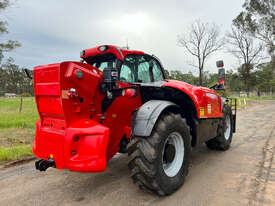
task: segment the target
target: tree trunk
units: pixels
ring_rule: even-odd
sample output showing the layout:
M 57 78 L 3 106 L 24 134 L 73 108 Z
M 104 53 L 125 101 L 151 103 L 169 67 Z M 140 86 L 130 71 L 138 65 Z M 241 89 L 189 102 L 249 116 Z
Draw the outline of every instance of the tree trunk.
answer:
M 203 86 L 202 83 L 203 75 L 202 77 L 203 73 L 202 75 L 202 70 L 203 69 L 199 68 L 199 85 L 202 86 Z

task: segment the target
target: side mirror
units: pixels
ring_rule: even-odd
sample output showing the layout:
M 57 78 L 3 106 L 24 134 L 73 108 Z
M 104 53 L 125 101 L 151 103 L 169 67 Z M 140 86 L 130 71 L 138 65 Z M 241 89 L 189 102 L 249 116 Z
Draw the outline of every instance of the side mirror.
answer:
M 219 80 L 218 79 L 219 83 L 220 84 L 224 85 L 225 83 L 225 69 L 223 68 L 219 68 L 218 76 Z
M 106 87 L 107 91 L 111 91 L 112 90 L 116 87 L 118 80 L 118 72 L 116 68 L 105 68 L 103 71 L 103 83 Z
M 219 85 L 220 87 L 224 87 L 225 83 L 225 73 L 224 64 L 223 60 L 218 61 L 216 62 L 216 66 L 217 66 L 219 70 L 218 71 L 218 79 Z
M 222 60 L 216 62 L 216 66 L 218 67 L 218 83 L 210 87 L 210 89 L 220 90 L 224 90 L 225 88 L 225 69 L 223 68 L 224 66 L 224 64 Z
M 217 61 L 216 64 L 217 67 L 220 68 L 224 67 L 224 65 L 223 60 L 219 60 L 221 61 Z

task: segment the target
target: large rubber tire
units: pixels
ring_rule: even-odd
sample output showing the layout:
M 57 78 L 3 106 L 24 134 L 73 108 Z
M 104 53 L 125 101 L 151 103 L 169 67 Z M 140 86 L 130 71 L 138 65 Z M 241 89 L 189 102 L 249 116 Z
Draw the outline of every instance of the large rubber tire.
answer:
M 169 195 L 176 191 L 184 182 L 185 176 L 187 175 L 189 166 L 191 147 L 191 141 L 190 130 L 184 118 L 182 118 L 180 114 L 167 113 L 161 115 L 154 128 L 150 137 L 141 137 L 133 136 L 128 146 L 128 152 L 130 159 L 128 166 L 131 171 L 131 176 L 135 184 L 136 184 L 143 190 L 149 192 L 153 192 L 161 196 Z M 169 177 L 164 170 L 164 148 L 166 152 L 167 141 L 175 134 L 179 134 L 177 138 L 182 138 L 183 145 L 183 150 L 182 154 L 184 154 L 182 159 L 181 165 L 176 175 Z M 175 154 L 173 157 L 172 164 L 175 159 L 176 155 Z
M 224 151 L 229 149 L 232 141 L 233 129 L 233 120 L 231 107 L 228 105 L 224 105 L 223 110 L 223 116 L 221 124 L 218 128 L 218 136 L 206 142 L 206 144 L 209 149 L 216 150 L 222 150 Z M 229 121 L 230 121 L 230 131 L 227 131 L 227 127 L 228 129 L 226 122 Z M 226 131 L 230 133 L 228 133 L 226 135 Z

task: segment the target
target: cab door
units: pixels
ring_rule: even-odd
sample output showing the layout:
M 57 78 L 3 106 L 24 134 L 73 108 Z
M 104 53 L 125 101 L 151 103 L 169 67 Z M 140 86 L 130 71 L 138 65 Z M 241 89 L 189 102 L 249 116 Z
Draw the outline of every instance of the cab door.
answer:
M 110 105 L 106 111 L 106 119 L 104 122 L 110 129 L 110 136 L 108 148 L 108 159 L 109 159 L 120 150 L 120 143 L 122 138 L 126 138 L 126 139 L 130 137 L 131 127 L 131 121 L 133 112 L 142 105 L 141 97 L 139 93 L 134 97 L 125 97 L 121 96 L 116 98 Z M 134 83 L 136 78 L 137 72 L 136 74 L 135 60 L 133 57 L 129 58 L 125 57 L 125 59 L 120 69 L 119 74 L 118 88 L 123 88 L 132 87 L 136 85 Z

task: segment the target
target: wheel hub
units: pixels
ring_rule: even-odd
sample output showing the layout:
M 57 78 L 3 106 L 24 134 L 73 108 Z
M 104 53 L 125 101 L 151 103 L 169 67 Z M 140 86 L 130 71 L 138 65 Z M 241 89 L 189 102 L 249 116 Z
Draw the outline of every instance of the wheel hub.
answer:
M 167 138 L 163 148 L 162 157 L 162 161 L 163 169 L 166 175 L 170 177 L 173 177 L 177 175 L 181 168 L 183 163 L 184 157 L 184 142 L 182 137 L 180 133 L 176 132 L 172 132 Z
M 167 144 L 164 152 L 164 161 L 167 161 L 165 162 L 170 163 L 174 160 L 175 156 L 175 152 L 176 152 L 175 148 L 173 144 Z

